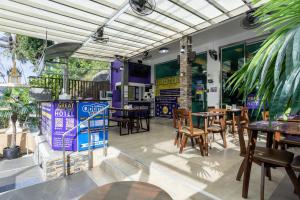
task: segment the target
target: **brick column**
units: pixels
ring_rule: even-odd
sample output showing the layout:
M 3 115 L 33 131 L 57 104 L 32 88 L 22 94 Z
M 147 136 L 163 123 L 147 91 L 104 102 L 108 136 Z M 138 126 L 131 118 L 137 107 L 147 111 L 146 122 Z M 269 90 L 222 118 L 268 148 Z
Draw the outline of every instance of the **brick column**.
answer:
M 192 51 L 192 37 L 190 36 L 185 36 L 181 38 L 180 43 L 180 49 L 184 49 L 184 52 L 180 51 L 180 94 L 179 103 L 181 108 L 186 108 L 191 110 L 192 106 L 192 79 L 192 75 L 191 64 L 188 60 L 188 56 Z

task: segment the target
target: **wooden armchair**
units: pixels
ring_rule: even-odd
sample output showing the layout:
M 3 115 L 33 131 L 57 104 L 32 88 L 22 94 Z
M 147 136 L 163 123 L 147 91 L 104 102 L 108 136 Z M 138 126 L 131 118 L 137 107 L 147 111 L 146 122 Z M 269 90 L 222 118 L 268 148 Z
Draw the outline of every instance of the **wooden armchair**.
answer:
M 189 139 L 190 137 L 192 141 L 194 138 L 197 142 L 199 146 L 201 153 L 202 156 L 204 156 L 204 151 L 207 151 L 207 147 L 204 147 L 206 143 L 206 134 L 204 130 L 196 128 L 193 127 L 192 116 L 192 115 L 191 111 L 188 111 L 186 116 L 179 116 L 178 123 L 178 131 L 181 135 L 182 133 L 182 139 L 179 153 L 182 153 L 183 150 L 186 145 L 188 137 Z M 187 126 L 184 126 L 185 120 L 187 120 Z

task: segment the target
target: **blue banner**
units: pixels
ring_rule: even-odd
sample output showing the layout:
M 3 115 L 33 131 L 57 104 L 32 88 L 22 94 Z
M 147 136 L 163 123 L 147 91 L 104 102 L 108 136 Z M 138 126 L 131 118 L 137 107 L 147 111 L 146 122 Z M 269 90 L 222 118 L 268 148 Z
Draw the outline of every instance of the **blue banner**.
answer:
M 103 131 L 105 134 L 105 140 L 107 143 L 108 137 L 108 111 L 105 112 L 105 113 L 97 115 L 97 116 L 90 120 L 91 145 L 92 149 L 96 148 L 103 147 Z M 108 104 L 107 102 L 79 102 L 78 105 L 78 124 L 82 122 L 103 108 L 109 105 Z M 85 123 L 79 126 L 78 129 L 78 151 L 88 150 L 88 122 L 85 122 Z M 103 122 L 105 121 L 105 125 Z M 103 120 L 104 117 L 105 120 Z

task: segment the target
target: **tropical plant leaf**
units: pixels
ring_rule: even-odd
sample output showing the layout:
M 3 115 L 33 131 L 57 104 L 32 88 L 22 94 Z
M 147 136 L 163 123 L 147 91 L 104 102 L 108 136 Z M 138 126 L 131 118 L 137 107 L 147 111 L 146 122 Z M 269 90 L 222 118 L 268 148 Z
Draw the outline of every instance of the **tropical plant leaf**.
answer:
M 283 114 L 287 108 L 291 108 L 291 113 L 296 113 L 300 111 L 300 74 L 299 70 L 300 66 L 300 0 L 269 0 L 268 2 L 259 7 L 255 13 L 262 25 L 258 30 L 263 33 L 273 32 L 269 36 L 263 43 L 260 48 L 250 62 L 246 64 L 238 71 L 230 77 L 227 83 L 229 88 L 231 88 L 231 95 L 237 90 L 246 99 L 247 95 L 256 91 L 257 97 L 261 100 L 259 110 L 265 105 L 269 105 L 271 118 Z M 252 2 L 258 3 L 263 0 L 255 0 Z

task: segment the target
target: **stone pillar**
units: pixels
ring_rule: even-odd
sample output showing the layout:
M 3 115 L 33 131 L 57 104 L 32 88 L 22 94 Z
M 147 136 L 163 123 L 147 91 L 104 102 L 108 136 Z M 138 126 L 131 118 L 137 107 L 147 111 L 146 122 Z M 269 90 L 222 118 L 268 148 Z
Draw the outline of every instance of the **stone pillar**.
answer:
M 185 36 L 181 38 L 180 43 L 180 93 L 179 104 L 181 108 L 185 108 L 191 110 L 192 106 L 192 75 L 191 62 L 188 61 L 188 55 L 192 53 L 192 37 L 190 36 Z

